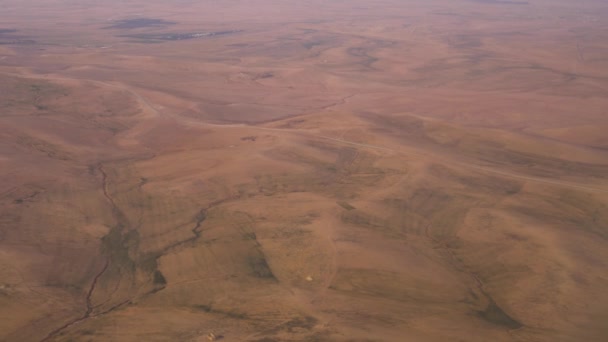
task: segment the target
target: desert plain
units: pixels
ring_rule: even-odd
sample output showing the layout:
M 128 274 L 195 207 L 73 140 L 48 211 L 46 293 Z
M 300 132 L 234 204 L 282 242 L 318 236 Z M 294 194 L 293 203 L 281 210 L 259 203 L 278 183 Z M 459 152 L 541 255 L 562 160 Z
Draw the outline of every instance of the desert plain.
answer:
M 527 0 L 312 0 L 32 1 L 0 0 L 0 341 L 370 341 L 608 341 L 608 5 L 605 1 Z

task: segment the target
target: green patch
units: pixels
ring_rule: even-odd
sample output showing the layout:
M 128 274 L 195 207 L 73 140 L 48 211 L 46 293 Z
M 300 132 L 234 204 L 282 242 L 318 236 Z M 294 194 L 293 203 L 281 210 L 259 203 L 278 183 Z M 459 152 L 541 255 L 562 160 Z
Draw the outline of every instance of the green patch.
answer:
M 256 241 L 257 239 L 257 237 L 255 233 L 253 232 L 243 233 L 243 239 L 246 240 L 252 240 Z
M 262 254 L 261 252 L 258 252 L 257 255 L 250 256 L 248 259 L 248 264 L 252 272 L 252 275 L 258 278 L 274 279 L 275 277 L 267 262 L 266 258 Z
M 163 286 L 167 284 L 166 278 L 164 276 L 161 271 L 157 270 L 154 273 L 154 277 L 153 281 L 155 285 L 161 285 Z
M 204 305 L 196 305 L 194 306 L 195 308 L 203 311 L 208 313 L 212 312 L 212 306 L 210 305 L 206 305 L 202 304 Z
M 478 311 L 479 316 L 485 320 L 489 322 L 494 324 L 503 326 L 510 329 L 517 329 L 523 327 L 521 323 L 511 317 L 506 313 L 492 300 L 488 305 L 484 311 Z
M 193 308 L 206 312 L 206 313 L 222 315 L 229 318 L 241 320 L 249 318 L 248 317 L 247 313 L 240 312 L 233 310 L 224 310 L 216 308 L 213 307 L 212 304 L 201 304 L 199 305 L 194 305 Z
M 339 201 L 336 203 L 346 210 L 355 210 L 356 208 L 351 205 L 347 202 L 343 201 Z

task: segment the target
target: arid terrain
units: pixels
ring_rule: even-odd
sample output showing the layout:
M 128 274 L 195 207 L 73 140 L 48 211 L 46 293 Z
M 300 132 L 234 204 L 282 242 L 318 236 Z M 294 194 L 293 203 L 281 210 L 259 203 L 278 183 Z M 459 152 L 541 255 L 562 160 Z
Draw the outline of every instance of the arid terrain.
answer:
M 259 342 L 306 341 L 551 341 L 608 341 L 608 2 L 601 0 L 310 0 L 150 0 L 0 0 L 0 341 L 230 341 Z

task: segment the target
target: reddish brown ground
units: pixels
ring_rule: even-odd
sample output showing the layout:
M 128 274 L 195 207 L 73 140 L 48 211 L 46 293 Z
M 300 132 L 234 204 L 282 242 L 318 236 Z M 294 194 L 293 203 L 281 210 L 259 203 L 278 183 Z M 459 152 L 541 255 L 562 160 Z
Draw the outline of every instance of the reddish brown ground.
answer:
M 457 0 L 305 1 L 239 0 L 217 1 L 5 1 L 0 6 L 0 341 L 205 341 L 211 332 L 227 341 L 604 341 L 608 339 L 608 8 L 604 1 L 473 1 Z

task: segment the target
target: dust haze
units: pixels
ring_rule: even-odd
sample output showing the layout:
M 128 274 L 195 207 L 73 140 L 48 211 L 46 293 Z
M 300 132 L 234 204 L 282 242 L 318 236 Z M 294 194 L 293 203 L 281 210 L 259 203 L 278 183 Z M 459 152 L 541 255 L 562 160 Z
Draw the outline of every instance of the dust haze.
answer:
M 257 342 L 302 341 L 607 341 L 608 335 L 608 6 L 604 1 L 530 0 L 363 0 L 35 1 L 4 0 L 0 4 L 0 341 L 234 341 Z

